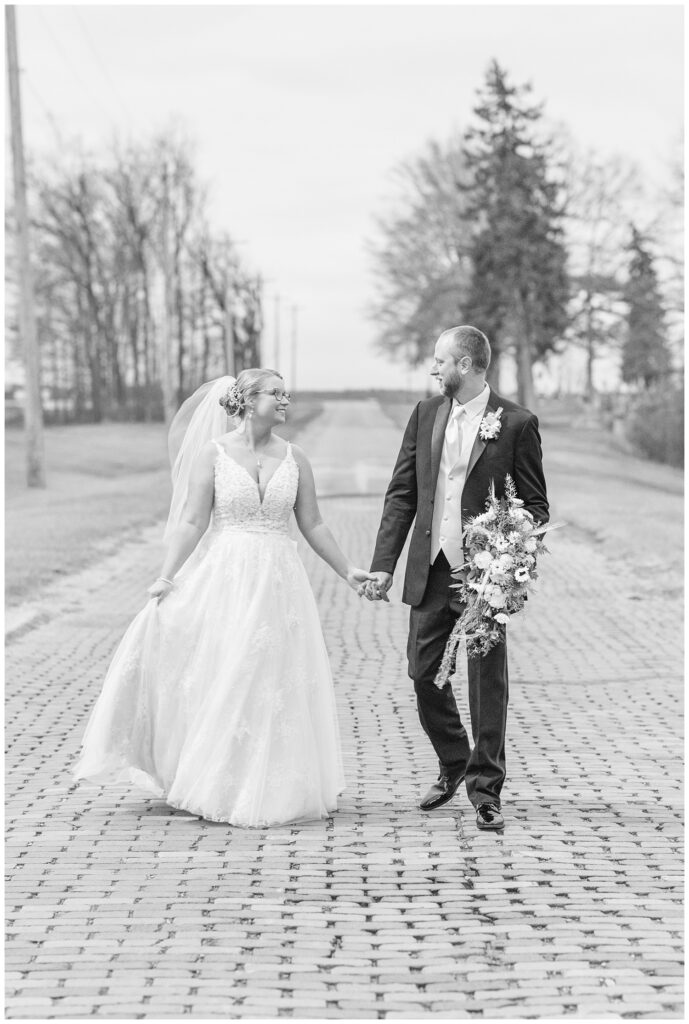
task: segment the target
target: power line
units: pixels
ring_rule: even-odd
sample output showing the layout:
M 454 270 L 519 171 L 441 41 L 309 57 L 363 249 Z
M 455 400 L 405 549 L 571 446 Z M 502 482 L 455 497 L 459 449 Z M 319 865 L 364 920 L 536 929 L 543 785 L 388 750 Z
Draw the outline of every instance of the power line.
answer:
M 131 116 L 116 86 L 98 52 L 78 10 L 76 7 L 72 7 L 73 13 L 98 65 L 102 75 L 107 82 L 127 119 L 130 120 Z
M 63 143 L 63 137 L 59 125 L 55 116 L 44 101 L 25 70 L 22 73 L 23 80 L 30 90 L 49 123 L 55 135 L 58 144 Z
M 58 41 L 53 31 L 40 6 L 36 6 L 34 10 L 37 10 L 40 17 L 55 48 L 64 62 L 68 65 L 72 74 L 82 90 L 87 94 L 100 115 L 106 117 L 107 121 L 111 119 L 112 113 L 103 109 L 96 100 L 93 94 L 93 90 L 84 82 L 75 69 L 74 61 L 69 58 L 62 46 Z

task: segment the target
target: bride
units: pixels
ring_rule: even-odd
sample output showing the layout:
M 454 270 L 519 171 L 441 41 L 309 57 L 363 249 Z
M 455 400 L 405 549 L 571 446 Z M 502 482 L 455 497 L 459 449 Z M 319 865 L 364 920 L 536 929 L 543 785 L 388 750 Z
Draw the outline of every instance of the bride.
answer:
M 344 781 L 332 679 L 314 597 L 287 525 L 293 510 L 302 535 L 318 555 L 355 590 L 372 575 L 351 565 L 320 516 L 311 466 L 302 450 L 272 433 L 283 422 L 289 397 L 280 374 L 270 369 L 248 369 L 206 384 L 182 406 L 169 431 L 172 456 L 182 429 L 185 433 L 173 467 L 173 498 L 165 537 L 169 542 L 160 576 L 149 589 L 151 599 L 130 625 L 114 657 L 86 730 L 74 777 L 99 782 L 131 782 L 173 806 L 208 819 L 244 826 L 261 826 L 322 817 L 335 809 Z M 239 425 L 227 432 L 229 416 Z

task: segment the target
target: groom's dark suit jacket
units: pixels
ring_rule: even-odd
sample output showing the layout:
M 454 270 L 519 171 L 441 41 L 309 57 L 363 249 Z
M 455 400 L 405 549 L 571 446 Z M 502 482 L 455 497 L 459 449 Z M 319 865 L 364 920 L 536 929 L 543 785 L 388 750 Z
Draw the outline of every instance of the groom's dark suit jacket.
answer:
M 433 506 L 445 432 L 452 401 L 442 395 L 418 402 L 408 423 L 390 484 L 387 490 L 371 570 L 393 573 L 404 546 L 409 529 L 414 521 L 404 584 L 403 601 L 415 607 L 423 600 L 430 566 Z M 528 410 L 502 398 L 491 390 L 486 411 L 495 411 L 502 406 L 501 429 L 497 438 L 483 442 L 478 433 L 471 452 L 461 502 L 463 526 L 471 516 L 483 513 L 492 480 L 499 498 L 504 494 L 505 475 L 510 475 L 526 508 L 539 523 L 548 521 L 548 506 L 537 417 Z

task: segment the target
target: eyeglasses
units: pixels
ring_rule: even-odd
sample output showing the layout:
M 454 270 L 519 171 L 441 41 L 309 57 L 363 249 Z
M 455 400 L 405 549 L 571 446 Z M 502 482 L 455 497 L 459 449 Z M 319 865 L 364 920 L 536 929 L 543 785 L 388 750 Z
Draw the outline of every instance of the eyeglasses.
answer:
M 279 402 L 283 401 L 291 402 L 291 395 L 289 392 L 283 391 L 277 388 L 273 388 L 271 389 L 262 389 L 257 392 L 271 395 Z

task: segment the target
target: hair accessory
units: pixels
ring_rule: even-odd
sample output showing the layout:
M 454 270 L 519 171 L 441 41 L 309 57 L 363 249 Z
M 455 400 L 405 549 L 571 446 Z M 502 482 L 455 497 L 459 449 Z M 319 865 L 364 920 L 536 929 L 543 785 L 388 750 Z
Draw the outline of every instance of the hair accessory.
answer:
M 246 405 L 246 400 L 239 390 L 236 381 L 228 388 L 226 392 L 219 400 L 220 404 L 225 410 L 228 416 L 236 416 L 244 410 Z

